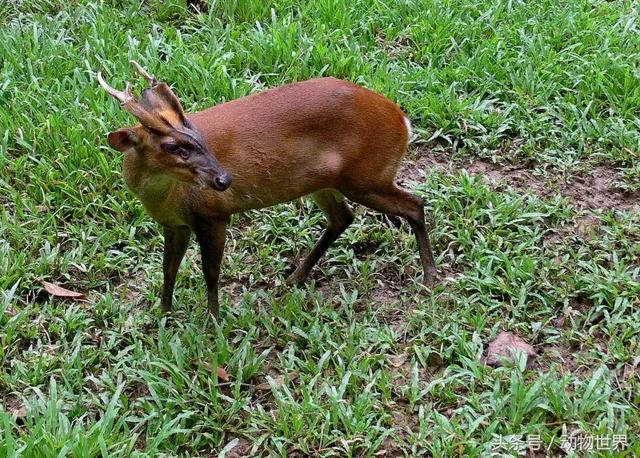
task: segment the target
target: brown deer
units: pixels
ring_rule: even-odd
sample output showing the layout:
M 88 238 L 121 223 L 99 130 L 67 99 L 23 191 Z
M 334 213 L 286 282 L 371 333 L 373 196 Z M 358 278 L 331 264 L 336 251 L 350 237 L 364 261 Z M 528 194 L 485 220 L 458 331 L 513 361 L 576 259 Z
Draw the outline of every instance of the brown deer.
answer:
M 288 284 L 303 282 L 319 259 L 355 218 L 344 197 L 378 211 L 405 218 L 415 232 L 426 286 L 432 285 L 436 277 L 436 268 L 426 228 L 422 199 L 396 186 L 395 177 L 411 134 L 411 123 L 398 106 L 383 96 L 352 83 L 332 78 L 320 78 L 286 85 L 215 106 L 200 112 L 185 114 L 179 100 L 166 83 L 160 82 L 135 62 L 130 62 L 150 84 L 137 99 L 132 93 L 128 82 L 123 92 L 112 88 L 98 75 L 99 84 L 141 123 L 136 126 L 119 129 L 107 135 L 110 146 L 125 153 L 123 174 L 129 188 L 139 197 L 150 216 L 163 226 L 165 239 L 163 268 L 164 280 L 161 306 L 164 313 L 170 310 L 177 271 L 187 248 L 190 236 L 194 232 L 201 249 L 203 271 L 208 291 L 208 307 L 218 317 L 218 281 L 227 225 L 231 214 L 269 206 L 310 195 L 328 219 L 327 228 L 311 251 L 288 278 Z

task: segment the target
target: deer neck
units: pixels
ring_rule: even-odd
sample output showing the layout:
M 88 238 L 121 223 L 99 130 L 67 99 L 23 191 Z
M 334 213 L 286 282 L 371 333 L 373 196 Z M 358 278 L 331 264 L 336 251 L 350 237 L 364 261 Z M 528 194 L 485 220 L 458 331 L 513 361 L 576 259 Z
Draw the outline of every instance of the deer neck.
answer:
M 124 162 L 123 175 L 129 189 L 139 198 L 148 214 L 156 221 L 164 226 L 181 226 L 185 224 L 177 195 L 181 184 L 173 178 L 165 174 L 150 170 L 141 154 L 135 151 L 126 152 Z

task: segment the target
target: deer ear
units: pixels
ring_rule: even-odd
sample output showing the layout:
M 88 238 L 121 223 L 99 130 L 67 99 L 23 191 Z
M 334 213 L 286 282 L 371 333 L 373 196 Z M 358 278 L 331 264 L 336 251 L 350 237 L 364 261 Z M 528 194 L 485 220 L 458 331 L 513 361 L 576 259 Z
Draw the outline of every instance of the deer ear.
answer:
M 125 152 L 135 147 L 139 142 L 138 136 L 134 130 L 125 128 L 109 133 L 108 138 L 109 145 L 113 148 L 122 152 Z

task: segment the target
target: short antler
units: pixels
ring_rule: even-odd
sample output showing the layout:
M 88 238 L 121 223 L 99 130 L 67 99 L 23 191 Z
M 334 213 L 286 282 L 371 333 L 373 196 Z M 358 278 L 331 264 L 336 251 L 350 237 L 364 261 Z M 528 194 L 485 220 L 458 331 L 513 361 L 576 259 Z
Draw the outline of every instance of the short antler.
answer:
M 131 88 L 130 83 L 126 82 L 126 86 L 124 91 L 117 90 L 106 83 L 102 77 L 101 72 L 98 72 L 97 77 L 98 81 L 100 85 L 104 90 L 123 104 L 127 103 L 134 98 L 131 92 Z
M 146 79 L 152 87 L 157 86 L 158 82 L 155 76 L 148 73 L 138 62 L 134 60 L 130 60 L 130 63 L 134 66 L 138 73 Z
M 151 87 L 144 90 L 139 98 L 132 93 L 130 84 L 127 82 L 124 92 L 107 85 L 99 71 L 97 75 L 98 82 L 103 89 L 121 103 L 122 108 L 132 114 L 145 126 L 159 132 L 169 132 L 183 125 L 185 121 L 182 107 L 176 96 L 166 84 L 159 81 L 134 60 L 129 61 L 143 78 L 148 81 Z M 175 116 L 168 116 L 173 112 Z

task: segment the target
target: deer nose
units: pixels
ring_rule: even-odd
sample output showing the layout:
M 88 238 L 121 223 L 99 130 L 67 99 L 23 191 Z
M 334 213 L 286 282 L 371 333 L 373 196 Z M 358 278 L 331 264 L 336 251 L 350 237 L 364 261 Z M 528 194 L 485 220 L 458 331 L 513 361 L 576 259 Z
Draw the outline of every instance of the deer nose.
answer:
M 227 189 L 231 184 L 232 180 L 231 176 L 227 173 L 223 173 L 218 175 L 217 175 L 214 180 L 214 187 L 218 190 L 223 191 Z

